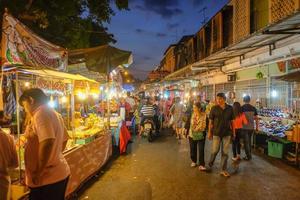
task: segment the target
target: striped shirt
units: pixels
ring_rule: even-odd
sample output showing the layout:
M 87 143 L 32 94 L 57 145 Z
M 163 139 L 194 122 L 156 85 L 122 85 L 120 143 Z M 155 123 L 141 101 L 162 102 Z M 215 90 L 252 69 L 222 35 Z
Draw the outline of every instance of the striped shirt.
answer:
M 143 116 L 148 117 L 153 117 L 155 113 L 154 107 L 151 105 L 144 105 L 141 110 L 141 114 L 142 112 Z

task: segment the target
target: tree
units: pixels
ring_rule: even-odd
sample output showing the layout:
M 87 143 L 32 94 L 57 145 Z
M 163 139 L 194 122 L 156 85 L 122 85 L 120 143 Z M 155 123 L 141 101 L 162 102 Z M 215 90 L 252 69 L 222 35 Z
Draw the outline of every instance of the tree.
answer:
M 109 23 L 112 15 L 114 15 L 114 11 L 111 7 L 111 0 L 0 0 L 0 24 L 2 28 L 2 19 L 5 8 L 8 8 L 9 12 L 10 13 L 31 29 L 37 34 L 49 41 L 53 43 L 70 49 L 91 47 L 106 44 L 111 42 L 115 43 L 113 35 L 107 32 L 109 31 L 105 27 L 104 23 Z M 115 0 L 116 7 L 120 10 L 128 10 L 128 0 Z

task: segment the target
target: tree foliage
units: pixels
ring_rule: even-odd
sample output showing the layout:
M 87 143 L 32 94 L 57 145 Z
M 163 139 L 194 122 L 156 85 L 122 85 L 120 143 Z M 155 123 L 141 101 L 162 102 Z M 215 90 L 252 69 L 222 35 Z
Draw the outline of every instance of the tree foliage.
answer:
M 72 49 L 75 48 L 82 48 L 96 46 L 106 44 L 112 42 L 116 42 L 114 39 L 113 34 L 108 33 L 107 27 L 105 29 L 105 24 L 110 22 L 110 19 L 114 12 L 111 6 L 114 2 L 117 9 L 121 10 L 128 9 L 128 0 L 116 0 L 112 2 L 114 0 L 0 0 L 0 22 L 2 26 L 2 19 L 5 8 L 8 8 L 9 12 L 10 13 L 31 29 L 37 34 L 49 41 L 58 45 Z

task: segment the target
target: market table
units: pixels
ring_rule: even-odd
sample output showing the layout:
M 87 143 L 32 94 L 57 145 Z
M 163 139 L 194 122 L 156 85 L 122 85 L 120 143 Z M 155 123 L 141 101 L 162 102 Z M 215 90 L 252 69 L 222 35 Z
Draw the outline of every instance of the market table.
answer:
M 96 139 L 92 142 L 69 151 L 64 154 L 67 161 L 70 167 L 71 173 L 66 192 L 66 196 L 70 196 L 77 189 L 90 177 L 92 176 L 105 164 L 112 154 L 112 145 L 111 134 L 105 134 Z
M 270 135 L 264 132 L 260 131 L 258 133 L 253 135 L 254 137 L 253 141 L 254 143 L 254 148 L 263 148 L 264 153 L 269 156 L 286 160 L 290 161 L 292 160 L 287 159 L 285 155 L 287 154 L 287 153 L 291 155 L 292 153 L 292 149 L 295 148 L 295 157 L 293 162 L 297 165 L 297 160 L 298 156 L 297 152 L 298 150 L 298 146 L 297 148 L 298 143 L 296 143 L 287 139 L 285 138 L 287 137 L 279 137 L 275 135 Z

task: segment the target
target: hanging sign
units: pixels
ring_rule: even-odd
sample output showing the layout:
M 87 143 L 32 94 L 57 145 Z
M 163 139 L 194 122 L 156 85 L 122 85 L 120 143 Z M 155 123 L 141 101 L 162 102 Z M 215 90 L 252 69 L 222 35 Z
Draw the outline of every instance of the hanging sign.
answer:
M 65 92 L 67 89 L 67 85 L 63 81 L 54 79 L 52 80 L 50 80 L 38 77 L 36 80 L 36 87 L 46 90 L 50 90 L 54 91 Z
M 277 65 L 280 72 L 285 72 L 286 70 L 286 61 L 279 61 L 281 62 L 277 62 Z
M 97 83 L 89 82 L 88 85 L 89 83 L 89 88 L 91 93 L 99 93 L 100 92 L 99 89 L 99 83 Z
M 88 89 L 88 85 L 86 81 L 76 80 L 75 79 L 74 86 L 75 90 L 84 90 Z
M 279 68 L 280 72 L 286 72 L 286 65 L 287 65 L 289 70 L 298 69 L 300 68 L 300 58 L 295 58 L 290 60 L 277 62 L 278 70 Z
M 300 58 L 294 58 L 296 59 L 291 59 L 289 62 L 289 67 L 293 69 L 295 69 L 300 68 Z
M 52 44 L 46 41 L 35 34 L 31 30 L 16 19 L 12 16 L 7 13 L 5 13 L 3 17 L 2 36 L 1 49 L 2 53 L 1 57 L 1 65 L 23 65 L 32 67 L 37 68 L 49 68 L 62 71 L 66 69 L 67 63 L 67 53 L 66 49 L 60 47 Z

